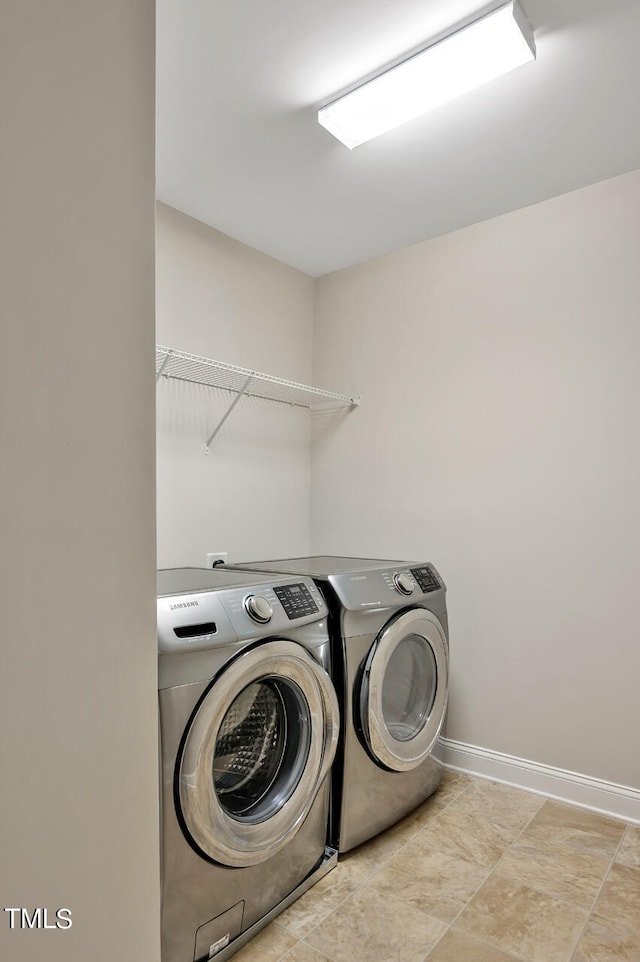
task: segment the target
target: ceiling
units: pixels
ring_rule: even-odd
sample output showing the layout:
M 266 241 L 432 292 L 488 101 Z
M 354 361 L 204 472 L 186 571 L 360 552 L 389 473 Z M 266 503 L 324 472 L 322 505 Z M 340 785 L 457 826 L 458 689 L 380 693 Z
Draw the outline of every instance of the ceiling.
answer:
M 640 0 L 520 0 L 535 33 L 538 60 L 350 152 L 317 123 L 317 107 L 393 60 L 462 21 L 484 5 L 483 0 L 158 0 L 157 196 L 162 201 L 259 250 L 312 275 L 317 276 L 640 167 L 640 55 Z

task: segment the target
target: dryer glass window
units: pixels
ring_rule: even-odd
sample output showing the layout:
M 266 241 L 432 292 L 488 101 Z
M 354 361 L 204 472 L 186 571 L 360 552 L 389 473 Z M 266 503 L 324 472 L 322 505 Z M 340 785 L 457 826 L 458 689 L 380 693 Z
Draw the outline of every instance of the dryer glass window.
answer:
M 258 680 L 242 690 L 229 707 L 220 726 L 214 752 L 212 772 L 216 794 L 222 807 L 227 814 L 239 820 L 255 822 L 263 821 L 279 810 L 296 788 L 305 766 L 310 744 L 310 719 L 308 705 L 300 689 L 292 682 L 270 676 Z
M 386 667 L 382 689 L 382 706 L 385 724 L 392 737 L 398 741 L 408 741 L 414 738 L 425 725 L 434 703 L 437 687 L 437 671 L 436 660 L 432 649 L 426 640 L 418 635 L 410 634 L 399 643 L 393 652 Z

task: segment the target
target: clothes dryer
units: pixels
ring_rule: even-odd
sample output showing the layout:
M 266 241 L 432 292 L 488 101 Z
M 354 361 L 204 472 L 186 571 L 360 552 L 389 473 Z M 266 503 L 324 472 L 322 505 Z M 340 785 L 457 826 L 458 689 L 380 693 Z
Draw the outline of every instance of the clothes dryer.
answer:
M 431 563 L 325 556 L 315 556 L 242 564 L 243 569 L 310 576 L 322 591 L 329 608 L 334 680 L 340 704 L 342 723 L 340 744 L 334 768 L 330 842 L 343 853 L 400 820 L 436 790 L 441 779 L 441 766 L 431 753 L 444 720 L 449 690 L 449 649 L 445 583 Z
M 330 675 L 326 604 L 312 580 L 301 576 L 263 575 L 218 568 L 213 570 L 182 568 L 158 572 L 158 627 L 161 788 L 162 932 L 162 962 L 199 962 L 210 958 L 227 959 L 260 928 L 335 865 L 337 854 L 326 846 L 329 799 L 329 773 L 338 741 L 339 709 Z

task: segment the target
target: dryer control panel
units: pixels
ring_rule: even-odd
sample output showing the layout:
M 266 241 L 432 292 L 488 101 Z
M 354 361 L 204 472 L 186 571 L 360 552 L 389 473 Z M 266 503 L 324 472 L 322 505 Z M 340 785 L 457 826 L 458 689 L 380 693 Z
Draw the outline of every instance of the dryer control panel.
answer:
M 419 586 L 423 593 L 428 593 L 439 589 L 441 585 L 433 570 L 429 565 L 419 567 L 411 568 L 411 573 Z
M 380 608 L 396 608 L 408 605 L 426 603 L 425 595 L 430 595 L 429 605 L 440 597 L 444 598 L 446 587 L 432 564 L 396 563 L 393 567 L 377 570 L 366 569 L 328 576 L 328 580 L 343 608 L 352 611 Z

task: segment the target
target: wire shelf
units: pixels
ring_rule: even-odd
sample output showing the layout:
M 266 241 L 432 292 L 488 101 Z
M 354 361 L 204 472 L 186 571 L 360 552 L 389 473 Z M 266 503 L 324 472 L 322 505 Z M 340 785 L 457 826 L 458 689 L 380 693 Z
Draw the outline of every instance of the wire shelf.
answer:
M 237 395 L 207 441 L 207 448 L 240 398 L 245 395 L 312 409 L 316 405 L 331 403 L 352 408 L 360 403 L 360 396 L 344 395 L 291 381 L 223 362 L 194 355 L 157 345 L 156 350 L 156 381 L 163 377 L 173 378 L 224 390 Z
M 340 394 L 272 376 L 264 373 L 178 351 L 162 346 L 156 346 L 156 373 L 158 377 L 163 376 L 180 379 L 229 391 L 306 407 L 310 407 L 318 403 L 332 401 L 346 405 L 355 406 L 360 403 L 360 397 Z M 251 382 L 245 389 L 244 385 L 250 377 Z

